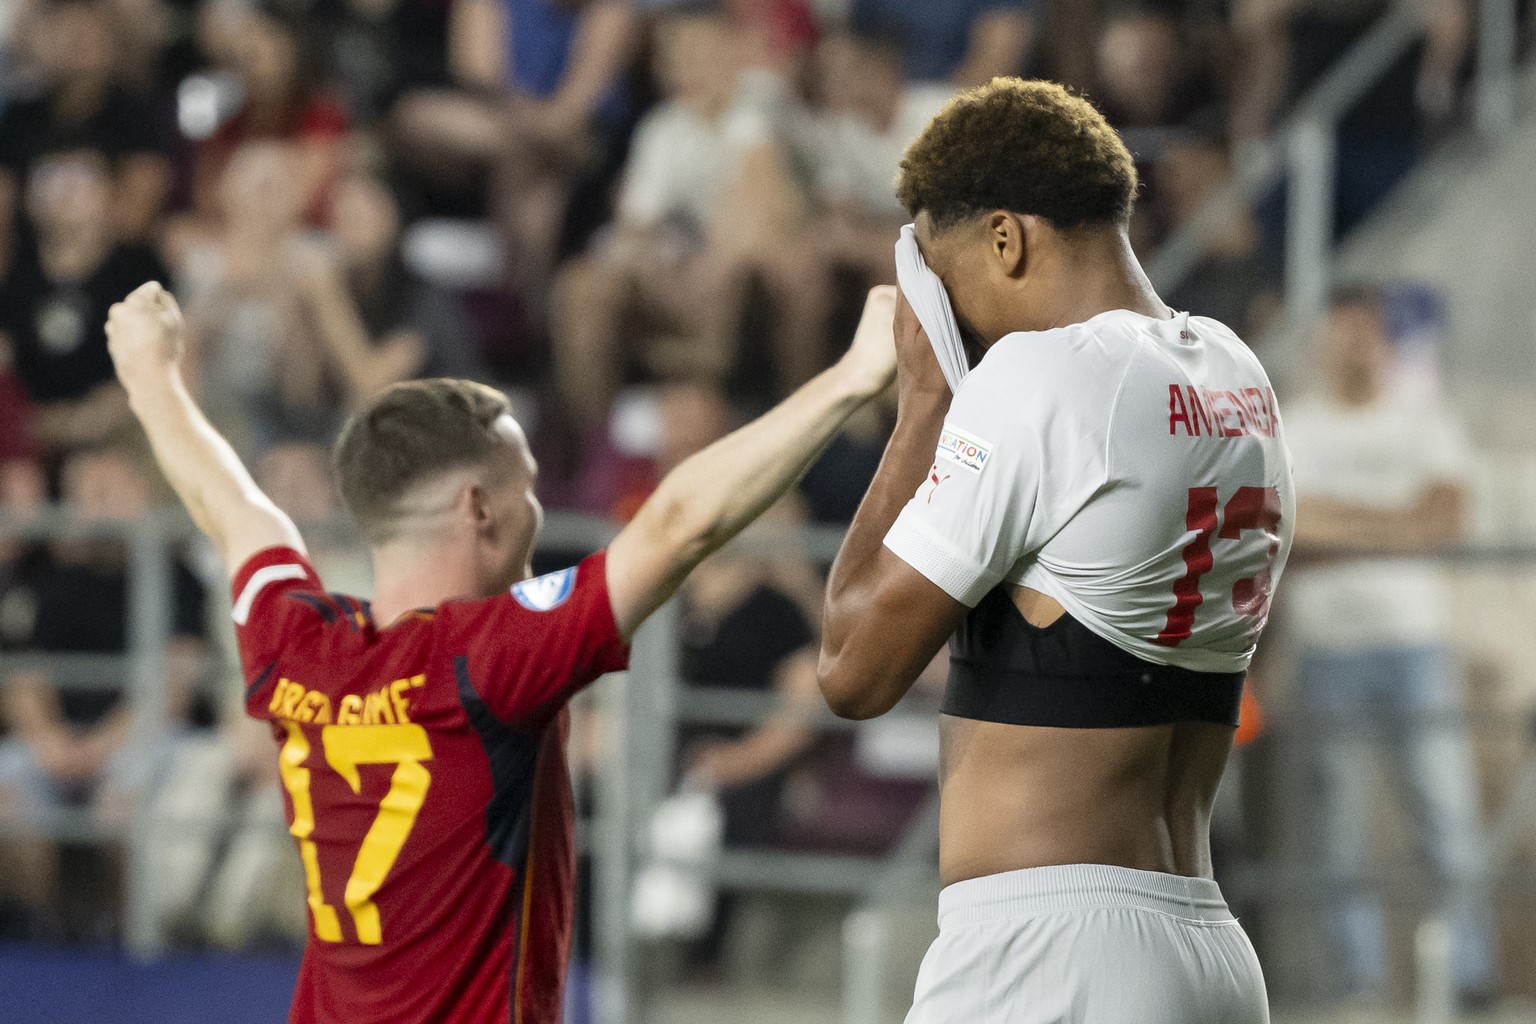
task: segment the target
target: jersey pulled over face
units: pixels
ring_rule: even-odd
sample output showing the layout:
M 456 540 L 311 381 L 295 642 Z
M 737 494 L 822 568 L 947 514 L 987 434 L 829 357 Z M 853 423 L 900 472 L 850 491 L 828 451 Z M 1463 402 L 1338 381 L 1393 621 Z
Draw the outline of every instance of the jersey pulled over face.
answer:
M 1242 671 L 1251 659 L 1294 534 L 1294 493 L 1275 395 L 1258 360 L 1230 330 L 1213 320 L 1181 314 L 1164 321 L 1117 309 L 1064 329 L 1008 335 L 992 347 L 955 393 L 930 474 L 885 538 L 890 549 L 961 603 L 974 607 L 1001 582 L 1029 587 L 1053 598 L 1090 631 L 1144 661 L 1213 674 Z
M 234 578 L 234 613 L 250 715 L 270 722 L 278 745 L 288 821 L 304 866 L 311 929 L 289 1019 L 304 1024 L 398 1024 L 449 1021 L 471 1024 L 557 1022 L 571 929 L 574 876 L 573 807 L 566 765 L 566 699 L 579 687 L 626 665 L 627 653 L 610 610 L 602 552 L 563 572 L 519 584 L 508 594 L 409 613 L 385 629 L 372 622 L 367 602 L 324 591 L 314 569 L 294 550 L 276 547 L 253 556 Z

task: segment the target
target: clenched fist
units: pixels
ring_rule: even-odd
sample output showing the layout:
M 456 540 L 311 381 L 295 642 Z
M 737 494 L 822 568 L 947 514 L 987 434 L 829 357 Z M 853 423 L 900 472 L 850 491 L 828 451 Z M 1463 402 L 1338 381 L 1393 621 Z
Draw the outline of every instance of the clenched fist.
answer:
M 149 282 L 139 287 L 123 300 L 111 307 L 106 328 L 108 347 L 120 381 L 131 391 L 135 385 L 153 379 L 165 380 L 168 371 L 174 371 L 179 365 L 184 347 L 182 314 L 174 297 L 157 282 Z

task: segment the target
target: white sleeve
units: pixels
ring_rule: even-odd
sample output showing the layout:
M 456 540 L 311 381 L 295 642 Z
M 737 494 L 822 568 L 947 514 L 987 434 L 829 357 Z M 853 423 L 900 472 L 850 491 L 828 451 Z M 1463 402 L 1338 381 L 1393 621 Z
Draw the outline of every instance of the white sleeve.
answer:
M 891 551 L 961 603 L 973 607 L 998 584 L 1028 550 L 1030 527 L 1039 497 L 1044 444 L 1041 434 L 1020 413 L 1018 404 L 984 386 L 985 381 L 973 373 L 956 393 L 944 426 L 930 474 L 895 522 L 883 542 Z

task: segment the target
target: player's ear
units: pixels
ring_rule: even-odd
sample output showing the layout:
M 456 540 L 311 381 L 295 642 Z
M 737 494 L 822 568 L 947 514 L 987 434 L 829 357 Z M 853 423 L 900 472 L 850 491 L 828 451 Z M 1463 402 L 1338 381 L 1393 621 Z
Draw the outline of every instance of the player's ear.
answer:
M 1000 210 L 992 213 L 987 220 L 988 241 L 991 253 L 1003 275 L 1010 278 L 1021 276 L 1024 271 L 1027 260 L 1028 242 L 1025 220 L 1012 212 Z
M 495 523 L 486 491 L 481 483 L 468 481 L 462 486 L 456 505 L 461 516 L 472 525 L 478 535 L 484 535 L 494 530 Z

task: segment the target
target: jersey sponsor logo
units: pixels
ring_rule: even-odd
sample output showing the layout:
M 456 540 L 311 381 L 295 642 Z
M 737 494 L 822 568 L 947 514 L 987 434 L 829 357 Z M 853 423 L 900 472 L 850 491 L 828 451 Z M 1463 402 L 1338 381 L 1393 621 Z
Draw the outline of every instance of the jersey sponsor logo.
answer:
M 938 445 L 937 458 L 948 460 L 978 474 L 984 469 L 992 453 L 992 446 L 988 442 L 946 427 L 942 430 Z
M 1244 436 L 1275 437 L 1278 421 L 1274 392 L 1269 388 L 1247 387 L 1236 390 L 1223 390 L 1187 385 L 1169 384 L 1169 434 L 1177 436 L 1230 438 Z
M 545 612 L 552 610 L 565 602 L 573 591 L 578 567 L 573 567 L 515 584 L 511 589 L 511 593 L 522 606 L 532 611 Z

